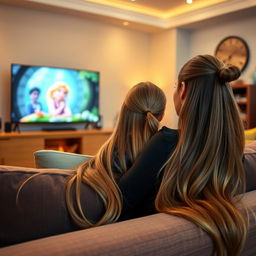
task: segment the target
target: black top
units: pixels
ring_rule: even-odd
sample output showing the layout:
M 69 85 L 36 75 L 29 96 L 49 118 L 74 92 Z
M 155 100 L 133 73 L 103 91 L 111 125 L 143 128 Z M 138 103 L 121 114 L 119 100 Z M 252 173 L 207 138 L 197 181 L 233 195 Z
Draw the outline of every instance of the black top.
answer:
M 160 182 L 160 176 L 158 176 L 160 170 L 164 163 L 166 162 L 176 145 L 178 140 L 178 131 L 164 127 L 154 135 L 138 157 L 134 164 L 132 166 L 117 182 L 123 197 L 123 211 L 120 220 L 123 220 L 147 215 L 155 213 L 154 202 L 155 198 Z

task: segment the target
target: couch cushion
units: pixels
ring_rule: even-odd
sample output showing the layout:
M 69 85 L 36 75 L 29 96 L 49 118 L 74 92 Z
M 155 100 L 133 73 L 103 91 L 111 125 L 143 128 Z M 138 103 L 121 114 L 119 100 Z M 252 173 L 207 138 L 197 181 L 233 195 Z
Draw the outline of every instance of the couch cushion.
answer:
M 66 170 L 48 169 L 47 170 L 30 168 L 3 166 L 0 166 L 0 203 L 1 207 L 0 230 L 0 246 L 4 246 L 16 243 L 77 230 L 77 227 L 73 224 L 66 207 L 65 198 L 65 189 L 67 180 L 70 178 L 73 171 Z M 94 191 L 90 187 L 83 185 L 81 194 L 85 213 L 87 217 L 93 220 L 97 220 L 102 215 L 103 209 L 102 203 Z M 22 189 L 19 196 L 17 204 L 16 203 L 16 197 L 18 189 L 25 180 L 36 174 L 40 174 L 27 182 Z
M 35 161 L 37 168 L 48 168 L 69 169 L 73 169 L 83 162 L 88 160 L 93 156 L 63 152 L 52 150 L 39 150 L 34 153 Z M 249 144 L 246 144 L 245 148 L 244 161 L 244 165 L 246 172 L 247 183 L 247 187 L 246 191 L 250 191 L 256 188 L 256 141 Z
M 84 162 L 89 160 L 92 156 L 87 155 L 64 152 L 53 150 L 39 150 L 35 152 L 34 151 L 35 166 L 38 168 L 49 168 L 68 169 L 73 170 L 79 165 Z

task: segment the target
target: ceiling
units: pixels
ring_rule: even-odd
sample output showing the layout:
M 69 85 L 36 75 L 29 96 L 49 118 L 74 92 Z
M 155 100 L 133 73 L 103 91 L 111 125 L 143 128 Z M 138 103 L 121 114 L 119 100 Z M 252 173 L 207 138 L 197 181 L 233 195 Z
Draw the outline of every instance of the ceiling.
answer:
M 187 13 L 197 9 L 203 8 L 208 6 L 212 6 L 219 3 L 224 2 L 233 1 L 231 0 L 193 0 L 193 4 L 187 4 L 185 0 L 82 0 L 88 2 L 119 8 L 150 15 L 155 16 L 162 18 L 165 18 L 177 15 L 183 13 Z
M 59 12 L 77 16 L 81 16 L 105 22 L 142 30 L 152 32 L 177 27 L 193 28 L 193 26 L 197 27 L 209 23 L 222 22 L 225 18 L 234 19 L 234 17 L 242 16 L 255 15 L 256 11 L 256 0 L 193 0 L 193 4 L 187 4 L 185 0 L 98 0 L 0 0 L 0 4 L 12 5 L 27 8 L 37 9 L 42 11 Z
M 167 11 L 174 8 L 178 8 L 183 6 L 186 5 L 184 0 L 143 0 L 129 1 L 131 0 L 121 0 L 117 1 L 113 0 L 112 1 L 110 0 L 109 2 L 119 2 L 123 4 L 128 4 L 133 5 L 139 8 L 145 8 L 152 9 L 163 12 Z M 193 1 L 195 2 L 197 0 Z

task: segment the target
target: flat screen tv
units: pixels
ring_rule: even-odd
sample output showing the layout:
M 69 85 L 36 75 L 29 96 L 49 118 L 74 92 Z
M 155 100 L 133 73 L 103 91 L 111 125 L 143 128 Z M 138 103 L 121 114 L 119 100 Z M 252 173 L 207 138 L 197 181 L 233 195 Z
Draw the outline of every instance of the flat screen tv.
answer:
M 100 117 L 99 110 L 99 72 L 93 71 L 57 67 L 16 64 L 11 64 L 11 123 L 63 123 L 98 122 Z

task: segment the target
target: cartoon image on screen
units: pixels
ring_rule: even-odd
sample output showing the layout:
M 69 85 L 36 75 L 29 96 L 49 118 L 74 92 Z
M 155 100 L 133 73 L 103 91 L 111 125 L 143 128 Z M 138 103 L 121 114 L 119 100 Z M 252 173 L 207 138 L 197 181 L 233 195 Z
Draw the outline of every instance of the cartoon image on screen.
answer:
M 12 76 L 12 98 L 11 102 L 12 106 L 11 117 L 12 122 L 17 123 L 35 123 L 40 122 L 44 123 L 69 122 L 97 122 L 99 119 L 99 72 L 82 70 L 69 69 L 52 67 L 34 66 L 12 64 L 11 72 Z

